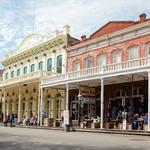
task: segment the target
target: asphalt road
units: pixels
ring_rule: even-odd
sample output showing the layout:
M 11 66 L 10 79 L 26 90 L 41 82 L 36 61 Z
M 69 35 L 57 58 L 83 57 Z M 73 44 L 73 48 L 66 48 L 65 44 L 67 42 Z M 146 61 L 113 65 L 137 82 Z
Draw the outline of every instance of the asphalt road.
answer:
M 114 135 L 95 133 L 88 133 L 72 132 L 66 133 L 62 131 L 57 131 L 38 129 L 18 128 L 0 127 L 0 150 L 150 150 L 150 137 L 136 136 L 118 135 Z

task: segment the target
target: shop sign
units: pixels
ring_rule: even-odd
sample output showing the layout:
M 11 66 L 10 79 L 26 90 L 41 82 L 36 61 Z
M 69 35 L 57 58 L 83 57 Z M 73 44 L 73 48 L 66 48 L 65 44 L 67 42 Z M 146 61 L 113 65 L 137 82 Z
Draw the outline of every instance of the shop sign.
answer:
M 80 91 L 82 96 L 95 96 L 96 95 L 96 91 L 95 88 L 84 87 L 80 87 Z

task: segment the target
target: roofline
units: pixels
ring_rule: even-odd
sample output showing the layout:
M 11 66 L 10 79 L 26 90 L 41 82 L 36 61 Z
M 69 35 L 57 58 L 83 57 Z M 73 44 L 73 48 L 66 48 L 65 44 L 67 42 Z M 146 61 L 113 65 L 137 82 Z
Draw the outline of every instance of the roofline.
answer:
M 136 24 L 133 26 L 123 29 L 120 30 L 109 34 L 106 34 L 97 38 L 87 40 L 87 41 L 74 45 L 68 48 L 67 49 L 68 52 L 72 50 L 76 49 L 80 47 L 82 47 L 88 44 L 90 44 L 94 42 L 105 40 L 108 38 L 123 34 L 124 33 L 131 32 L 129 31 L 135 30 L 142 27 L 149 25 L 150 25 L 150 20 L 149 20 L 145 22 L 140 24 Z

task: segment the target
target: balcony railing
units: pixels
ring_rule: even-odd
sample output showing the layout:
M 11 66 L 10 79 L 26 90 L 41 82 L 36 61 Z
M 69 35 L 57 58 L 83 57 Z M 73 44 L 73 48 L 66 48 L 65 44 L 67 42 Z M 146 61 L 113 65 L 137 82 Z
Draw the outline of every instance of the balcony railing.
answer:
M 104 66 L 98 66 L 81 70 L 80 71 L 76 71 L 70 72 L 66 74 L 62 75 L 58 75 L 56 76 L 43 78 L 42 84 L 48 83 L 51 84 L 59 83 L 65 81 L 70 81 L 76 79 L 81 79 L 87 77 L 92 77 L 98 75 L 103 75 L 108 73 L 112 73 L 119 72 L 126 70 L 131 70 L 140 68 L 145 67 L 149 65 L 150 67 L 150 57 L 142 57 L 144 58 L 140 58 L 123 62 L 119 63 L 108 64 Z
M 1 87 L 5 86 L 19 83 L 29 81 L 40 79 L 43 77 L 50 76 L 54 73 L 51 72 L 43 71 L 38 70 L 40 71 L 37 71 L 26 74 L 13 78 L 7 80 L 1 81 L 0 82 L 0 87 Z

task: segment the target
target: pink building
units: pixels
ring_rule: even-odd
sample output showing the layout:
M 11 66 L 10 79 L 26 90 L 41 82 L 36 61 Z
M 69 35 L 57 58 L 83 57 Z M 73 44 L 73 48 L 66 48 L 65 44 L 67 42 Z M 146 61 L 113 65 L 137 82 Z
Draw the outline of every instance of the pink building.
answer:
M 138 119 L 135 129 L 150 131 L 150 60 L 149 56 L 150 52 L 150 19 L 146 19 L 146 14 L 141 14 L 138 21 L 110 21 L 87 38 L 85 35 L 81 37 L 81 41 L 71 43 L 71 47 L 67 48 L 68 54 L 68 65 L 66 74 L 56 77 L 43 79 L 41 87 L 61 88 L 66 89 L 66 109 L 69 109 L 73 124 L 82 124 L 83 117 L 89 113 L 91 121 L 88 127 L 99 127 L 98 125 L 93 125 L 93 120 L 97 120 L 97 122 L 101 128 L 110 128 L 129 129 L 134 128 L 133 122 L 137 117 Z M 147 121 L 139 118 L 147 117 Z M 119 119 L 119 113 L 121 113 L 121 117 Z

